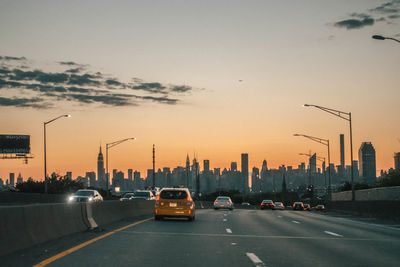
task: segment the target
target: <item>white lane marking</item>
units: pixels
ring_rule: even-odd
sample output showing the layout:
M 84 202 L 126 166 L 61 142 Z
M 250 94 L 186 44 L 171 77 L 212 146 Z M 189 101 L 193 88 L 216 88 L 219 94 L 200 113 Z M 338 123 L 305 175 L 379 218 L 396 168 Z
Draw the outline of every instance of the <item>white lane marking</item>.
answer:
M 300 222 L 294 220 L 291 222 L 298 224 L 300 224 Z
M 256 266 L 267 266 L 253 253 L 249 253 L 250 252 L 246 253 L 246 254 L 254 264 Z
M 226 231 L 228 233 L 232 233 L 231 229 L 227 228 Z
M 224 222 L 228 221 L 226 220 L 228 219 L 223 219 Z
M 327 231 L 323 231 L 327 234 L 332 235 L 338 237 L 344 237 L 341 235 L 333 232 Z
M 228 238 L 236 237 L 241 238 L 276 239 L 294 239 L 315 240 L 332 240 L 332 237 L 320 237 L 322 236 L 317 237 L 313 236 L 314 237 L 296 236 L 270 236 L 250 235 L 246 235 L 224 234 L 207 234 L 193 233 L 171 232 L 144 232 L 138 231 L 124 230 L 119 233 L 125 233 L 141 235 L 155 235 L 174 236 L 178 235 L 183 236 L 196 236 L 217 237 L 215 238 L 224 237 L 230 237 Z M 398 239 L 390 238 L 379 239 L 363 238 L 349 238 L 343 237 L 342 240 L 366 241 L 375 241 L 392 242 Z
M 281 218 L 283 217 L 279 215 L 276 217 Z
M 237 243 L 233 242 L 230 244 L 233 246 L 237 245 Z
M 226 212 L 225 214 L 224 212 L 224 216 L 227 216 Z
M 200 203 L 202 210 L 204 207 L 202 203 L 201 203 Z

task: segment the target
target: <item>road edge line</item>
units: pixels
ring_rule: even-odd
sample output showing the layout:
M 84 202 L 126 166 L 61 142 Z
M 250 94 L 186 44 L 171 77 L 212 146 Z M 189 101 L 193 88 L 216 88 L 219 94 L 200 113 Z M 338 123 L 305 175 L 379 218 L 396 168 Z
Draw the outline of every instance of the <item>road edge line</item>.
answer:
M 51 263 L 59 259 L 76 251 L 93 243 L 99 240 L 126 229 L 133 226 L 146 222 L 153 219 L 154 218 L 149 218 L 131 224 L 118 229 L 112 231 L 92 239 L 85 242 L 81 244 L 66 250 L 38 263 L 38 264 L 33 265 L 33 267 L 41 267 L 46 266 Z

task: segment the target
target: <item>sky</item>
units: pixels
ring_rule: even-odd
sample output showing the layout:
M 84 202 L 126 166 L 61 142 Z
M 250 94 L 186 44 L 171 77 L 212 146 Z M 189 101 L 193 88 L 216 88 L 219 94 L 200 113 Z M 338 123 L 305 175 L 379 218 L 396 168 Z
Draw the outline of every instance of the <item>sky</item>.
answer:
M 210 160 L 210 168 L 229 168 L 230 162 L 237 161 L 240 168 L 240 153 L 248 153 L 250 171 L 253 166 L 260 168 L 265 158 L 270 168 L 277 168 L 282 164 L 295 167 L 308 159 L 298 154 L 311 152 L 327 158 L 327 147 L 301 137 L 294 137 L 295 132 L 330 140 L 332 164 L 340 164 L 339 134 L 345 134 L 346 164 L 350 165 L 349 125 L 346 121 L 314 108 L 301 107 L 305 103 L 318 105 L 352 113 L 354 159 L 358 161 L 358 150 L 362 142 L 371 141 L 376 150 L 377 170 L 388 169 L 394 166 L 393 154 L 400 151 L 399 91 L 400 44 L 390 40 L 376 41 L 370 37 L 376 34 L 400 39 L 400 0 L 373 1 L 369 0 L 310 0 L 276 1 L 269 0 L 169 1 L 14 1 L 0 0 L 0 134 L 26 134 L 31 136 L 31 158 L 26 165 L 19 159 L 0 160 L 0 176 L 5 182 L 10 172 L 43 180 L 43 123 L 63 114 L 71 114 L 71 118 L 62 118 L 47 125 L 47 173 L 72 171 L 73 177 L 97 170 L 97 155 L 101 144 L 105 151 L 105 144 L 135 136 L 136 141 L 128 141 L 109 149 L 109 170 L 139 170 L 144 178 L 146 169 L 152 168 L 152 144 L 156 145 L 156 168 L 184 166 L 186 157 Z

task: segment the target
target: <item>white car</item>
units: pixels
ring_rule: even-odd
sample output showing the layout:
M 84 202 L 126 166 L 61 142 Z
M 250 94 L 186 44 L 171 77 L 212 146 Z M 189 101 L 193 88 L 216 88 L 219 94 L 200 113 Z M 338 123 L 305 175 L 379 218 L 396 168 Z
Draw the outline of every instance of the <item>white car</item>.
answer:
M 214 208 L 215 210 L 223 208 L 233 210 L 234 208 L 233 203 L 230 197 L 224 196 L 219 196 L 214 202 Z
M 103 197 L 101 195 L 97 190 L 85 189 L 80 189 L 68 198 L 68 202 L 70 203 L 75 202 L 94 202 L 103 201 Z
M 137 190 L 136 192 L 135 190 L 133 197 L 129 198 L 132 200 L 155 200 L 155 197 L 152 191 L 150 190 Z

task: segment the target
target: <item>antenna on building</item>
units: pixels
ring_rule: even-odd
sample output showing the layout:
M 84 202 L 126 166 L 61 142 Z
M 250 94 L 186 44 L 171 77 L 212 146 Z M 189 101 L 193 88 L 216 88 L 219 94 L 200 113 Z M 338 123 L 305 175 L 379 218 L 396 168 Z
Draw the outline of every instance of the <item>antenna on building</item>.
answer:
M 155 144 L 153 144 L 153 188 L 155 188 Z

